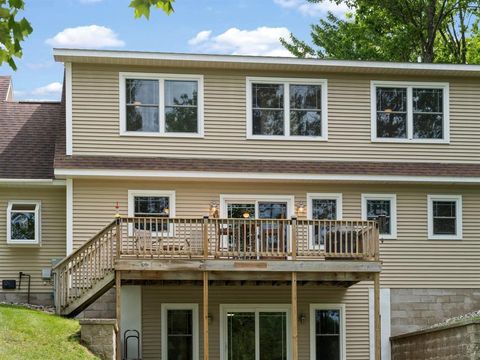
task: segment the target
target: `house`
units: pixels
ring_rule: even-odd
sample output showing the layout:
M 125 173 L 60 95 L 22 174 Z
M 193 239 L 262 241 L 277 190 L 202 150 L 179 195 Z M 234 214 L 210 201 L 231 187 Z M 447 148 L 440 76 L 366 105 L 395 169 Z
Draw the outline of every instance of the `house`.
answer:
M 480 112 L 480 67 L 467 65 L 409 64 L 262 57 L 55 49 L 54 59 L 65 64 L 65 96 L 60 104 L 27 104 L 11 102 L 9 86 L 4 84 L 0 111 L 16 116 L 14 122 L 2 118 L 11 136 L 1 144 L 1 230 L 6 235 L 0 243 L 0 278 L 15 279 L 20 271 L 32 275 L 32 295 L 51 292 L 51 285 L 40 277 L 54 262 L 56 305 L 58 313 L 72 317 L 114 299 L 113 313 L 119 322 L 118 345 L 124 345 L 126 330 L 137 330 L 140 342 L 129 341 L 128 357 L 139 351 L 143 359 L 235 359 L 239 352 L 252 359 L 390 359 L 389 338 L 480 307 L 480 248 L 478 244 L 480 190 L 480 129 L 476 121 Z M 2 290 L 0 297 L 23 296 L 24 282 L 21 289 Z M 35 136 L 42 130 L 49 136 Z

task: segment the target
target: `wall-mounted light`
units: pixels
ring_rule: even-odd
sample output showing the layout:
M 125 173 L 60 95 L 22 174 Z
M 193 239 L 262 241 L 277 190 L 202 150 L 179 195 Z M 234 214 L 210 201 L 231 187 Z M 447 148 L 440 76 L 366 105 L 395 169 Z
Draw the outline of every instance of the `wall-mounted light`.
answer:
M 122 216 L 119 213 L 119 208 L 120 208 L 118 200 L 115 205 L 116 212 L 115 217 L 115 218 L 119 218 Z
M 214 218 L 218 218 L 219 216 L 219 207 L 218 202 L 214 201 L 213 200 L 210 204 L 210 216 Z
M 306 206 L 304 202 L 298 202 L 296 205 L 296 211 L 297 215 L 304 215 L 306 212 Z
M 213 315 L 210 313 L 208 313 L 207 318 L 208 318 L 208 322 L 211 323 L 213 322 Z
M 300 314 L 298 319 L 301 324 L 303 324 L 305 322 L 306 318 L 305 314 L 302 313 Z

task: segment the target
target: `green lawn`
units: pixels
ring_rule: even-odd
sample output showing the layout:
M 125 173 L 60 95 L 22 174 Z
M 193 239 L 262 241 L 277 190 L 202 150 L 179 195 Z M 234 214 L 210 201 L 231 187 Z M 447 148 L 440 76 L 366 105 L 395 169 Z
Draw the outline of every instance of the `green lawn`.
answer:
M 38 311 L 15 306 L 4 305 L 0 305 L 0 359 L 5 360 L 58 360 L 56 359 L 69 360 L 98 359 L 79 343 L 79 331 L 80 327 L 78 321 L 64 318 Z

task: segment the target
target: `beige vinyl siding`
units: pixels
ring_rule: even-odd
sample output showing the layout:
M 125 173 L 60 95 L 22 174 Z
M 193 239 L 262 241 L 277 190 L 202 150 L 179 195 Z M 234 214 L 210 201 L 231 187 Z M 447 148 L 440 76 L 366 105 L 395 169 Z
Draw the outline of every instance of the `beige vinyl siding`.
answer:
M 408 77 L 349 74 L 300 73 L 290 72 L 280 73 L 233 71 L 229 70 L 181 69 L 110 65 L 72 64 L 73 118 L 73 154 L 89 154 L 139 156 L 160 156 L 225 158 L 331 160 L 370 160 L 475 162 L 480 155 L 480 125 L 477 120 L 480 109 L 480 81 L 468 78 L 422 77 Z M 205 113 L 205 138 L 140 137 L 119 135 L 119 72 L 154 72 L 204 74 Z M 246 76 L 315 77 L 328 80 L 328 142 L 310 141 L 264 140 L 246 139 Z M 371 143 L 370 80 L 386 80 L 450 82 L 450 144 Z
M 480 209 L 480 189 L 473 187 L 418 185 L 317 184 L 311 183 L 283 183 L 183 182 L 101 180 L 74 180 L 74 246 L 78 247 L 112 220 L 115 213 L 115 203 L 119 201 L 121 214 L 127 216 L 128 190 L 176 190 L 176 217 L 201 217 L 208 214 L 210 201 L 220 201 L 220 194 L 251 194 L 294 195 L 296 201 L 306 201 L 307 192 L 343 193 L 343 219 L 361 219 L 361 193 L 397 193 L 397 239 L 383 241 L 380 245 L 383 268 L 381 280 L 383 287 L 456 288 L 480 287 L 480 243 L 478 235 L 480 231 L 479 213 Z M 458 194 L 463 196 L 463 240 L 427 240 L 427 194 Z
M 306 193 L 312 192 L 343 193 L 343 219 L 361 219 L 361 193 L 395 193 L 397 197 L 397 239 L 384 241 L 380 246 L 383 269 L 381 276 L 382 286 L 402 288 L 419 287 L 419 288 L 468 287 L 479 288 L 478 275 L 480 271 L 480 242 L 478 236 L 480 229 L 479 215 L 480 207 L 480 188 L 473 186 L 469 187 L 451 186 L 379 184 L 353 184 L 278 183 L 190 182 L 137 181 L 109 180 L 74 180 L 74 246 L 78 247 L 112 220 L 115 213 L 115 202 L 119 202 L 121 215 L 127 216 L 128 190 L 176 190 L 176 217 L 201 217 L 208 214 L 210 201 L 219 201 L 220 194 L 264 194 L 295 195 L 295 201 L 306 201 Z M 457 194 L 463 196 L 463 240 L 427 240 L 427 194 Z
M 299 359 L 310 359 L 310 341 L 309 304 L 330 303 L 344 303 L 346 307 L 346 337 L 347 359 L 352 360 L 369 358 L 368 301 L 368 289 L 364 286 L 355 286 L 347 290 L 338 288 L 321 286 L 300 286 L 298 290 L 298 314 L 305 316 L 305 321 L 298 326 Z M 202 288 L 198 286 L 143 286 L 142 293 L 142 312 L 143 356 L 144 360 L 159 359 L 161 355 L 161 313 L 160 308 L 162 303 L 198 303 L 199 309 L 200 355 L 203 351 L 202 328 L 203 324 L 202 313 Z M 212 359 L 220 359 L 220 304 L 291 304 L 291 290 L 289 286 L 210 286 L 209 291 L 209 314 L 213 315 L 209 326 L 209 352 Z
M 38 187 L 34 188 L 16 187 L 0 187 L 0 279 L 17 279 L 20 271 L 31 275 L 32 292 L 49 292 L 52 288 L 50 283 L 44 284 L 41 275 L 42 268 L 51 268 L 53 258 L 63 258 L 66 253 L 65 187 Z M 16 246 L 6 243 L 7 205 L 10 200 L 41 200 L 41 245 Z M 21 291 L 26 292 L 26 281 L 22 286 Z M 15 292 L 19 290 L 4 290 L 0 291 Z

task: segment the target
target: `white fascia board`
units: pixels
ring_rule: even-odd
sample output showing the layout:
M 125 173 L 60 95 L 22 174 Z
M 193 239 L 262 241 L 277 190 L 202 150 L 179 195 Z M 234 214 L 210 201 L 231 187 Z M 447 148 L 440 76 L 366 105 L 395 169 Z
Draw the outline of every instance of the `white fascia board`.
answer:
M 0 179 L 0 186 L 3 185 L 21 185 L 44 186 L 65 186 L 66 184 L 65 180 L 61 179 L 60 180 L 56 179 L 55 180 L 51 179 L 20 179 L 12 178 L 14 179 L 6 178 Z
M 378 175 L 353 175 L 319 174 L 284 173 L 226 172 L 177 171 L 137 170 L 119 170 L 97 169 L 65 169 L 57 168 L 55 171 L 55 177 L 85 177 L 96 178 L 100 177 L 147 178 L 196 179 L 263 180 L 286 180 L 309 181 L 321 181 L 382 182 L 423 183 L 431 183 L 450 184 L 454 183 L 471 184 L 476 184 L 480 183 L 480 177 L 458 177 L 412 176 Z
M 302 59 L 291 57 L 246 56 L 232 55 L 199 54 L 179 53 L 166 53 L 156 52 L 134 51 L 97 50 L 79 49 L 67 49 L 57 48 L 53 50 L 53 54 L 57 61 L 61 61 L 60 57 L 87 57 L 127 59 L 152 60 L 179 61 L 230 63 L 258 64 L 296 65 L 317 66 L 346 67 L 384 69 L 411 70 L 457 71 L 474 72 L 480 72 L 480 66 L 476 65 L 433 64 L 429 63 L 410 63 L 363 61 L 335 60 Z

